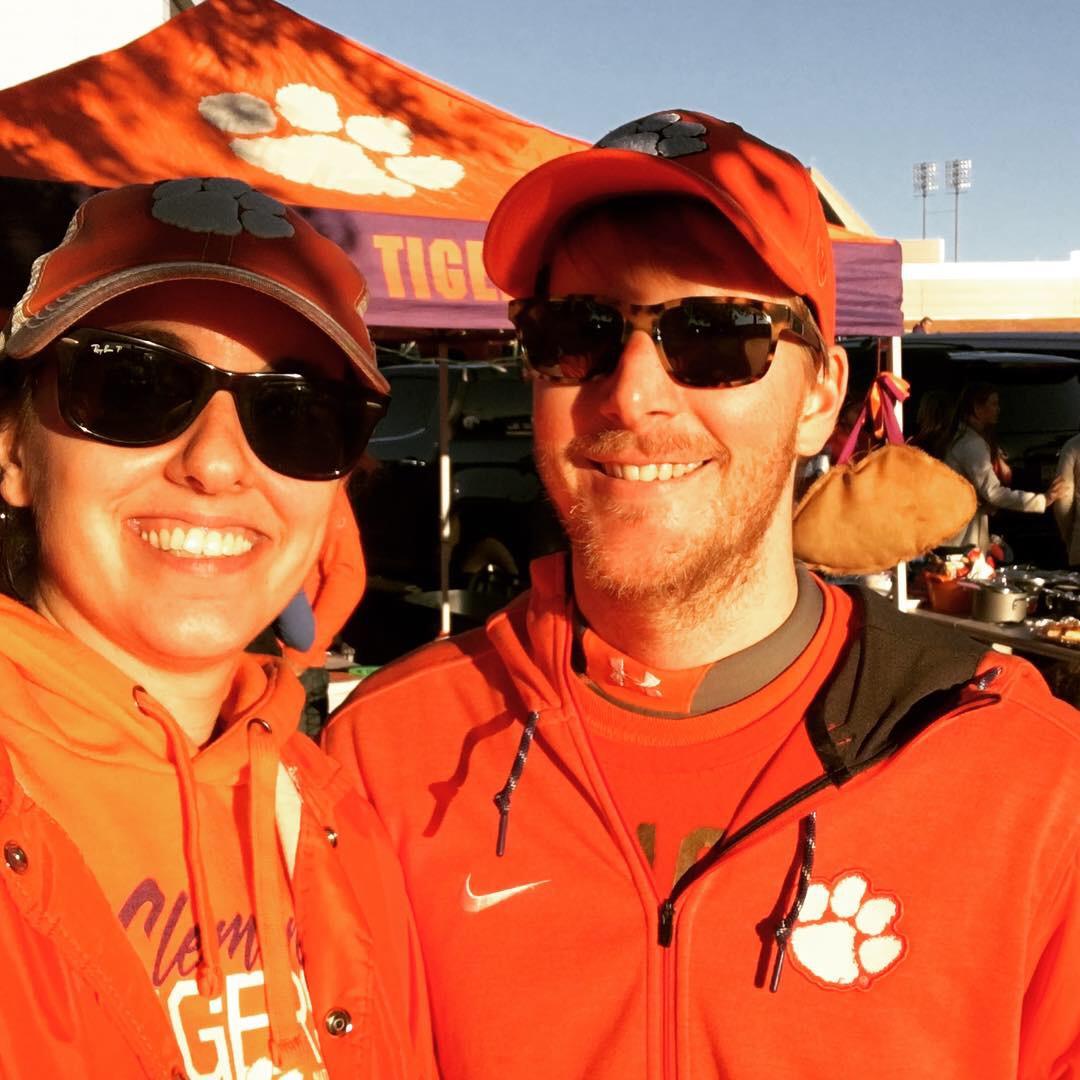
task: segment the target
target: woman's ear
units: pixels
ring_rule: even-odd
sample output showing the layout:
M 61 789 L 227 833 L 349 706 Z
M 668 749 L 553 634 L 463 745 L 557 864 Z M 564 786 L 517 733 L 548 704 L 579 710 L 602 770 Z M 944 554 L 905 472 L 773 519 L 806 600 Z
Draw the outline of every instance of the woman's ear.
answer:
M 833 346 L 816 368 L 807 389 L 796 435 L 796 451 L 800 456 L 811 457 L 819 453 L 836 426 L 837 419 L 845 398 L 848 379 L 848 359 L 845 350 L 839 346 Z
M 6 504 L 12 507 L 26 507 L 30 505 L 30 496 L 28 480 L 23 461 L 24 448 L 20 436 L 20 423 L 13 421 L 0 427 L 0 496 Z

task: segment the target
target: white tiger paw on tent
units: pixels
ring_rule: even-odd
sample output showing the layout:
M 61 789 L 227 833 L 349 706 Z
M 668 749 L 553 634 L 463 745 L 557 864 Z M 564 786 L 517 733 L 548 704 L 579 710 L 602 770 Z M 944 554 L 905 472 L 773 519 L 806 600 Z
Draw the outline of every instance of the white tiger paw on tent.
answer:
M 461 163 L 435 155 L 412 156 L 413 134 L 407 125 L 393 117 L 353 115 L 343 119 L 335 96 L 310 84 L 292 83 L 277 89 L 274 105 L 253 94 L 226 92 L 202 98 L 197 109 L 205 121 L 222 131 L 235 136 L 228 145 L 236 155 L 248 163 L 294 182 L 359 195 L 382 195 L 406 199 L 420 188 L 436 191 L 453 189 L 466 174 Z M 279 115 L 304 134 L 271 135 L 278 127 Z

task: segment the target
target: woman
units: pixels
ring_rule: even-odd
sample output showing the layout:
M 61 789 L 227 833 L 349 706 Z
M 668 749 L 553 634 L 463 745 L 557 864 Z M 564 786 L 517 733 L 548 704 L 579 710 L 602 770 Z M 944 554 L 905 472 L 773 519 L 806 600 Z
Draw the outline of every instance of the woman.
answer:
M 925 393 L 920 400 L 916 413 L 916 430 L 910 441 L 911 445 L 940 460 L 944 458 L 954 436 L 956 423 L 955 406 L 951 395 L 944 390 L 932 389 Z
M 976 514 L 962 531 L 946 542 L 946 546 L 977 548 L 984 552 L 989 551 L 990 541 L 989 515 L 994 510 L 1003 509 L 1043 514 L 1058 496 L 1062 485 L 1057 478 L 1045 494 L 1010 489 L 1011 470 L 996 440 L 995 429 L 1000 413 L 1000 399 L 997 389 L 987 383 L 970 383 L 962 390 L 957 406 L 958 430 L 945 455 L 945 462 L 966 478 L 974 487 L 979 501 Z
M 244 653 L 244 646 L 295 597 L 320 551 L 334 502 L 387 399 L 362 319 L 365 284 L 348 259 L 293 212 L 235 180 L 187 180 L 119 189 L 93 197 L 80 208 L 60 247 L 36 262 L 28 291 L 14 311 L 0 348 L 0 551 L 9 595 L 0 599 L 0 950 L 5 957 L 4 1004 L 0 1012 L 0 1076 L 415 1077 L 433 1073 L 423 981 L 400 870 L 369 808 L 309 740 L 295 733 L 304 693 L 283 662 Z

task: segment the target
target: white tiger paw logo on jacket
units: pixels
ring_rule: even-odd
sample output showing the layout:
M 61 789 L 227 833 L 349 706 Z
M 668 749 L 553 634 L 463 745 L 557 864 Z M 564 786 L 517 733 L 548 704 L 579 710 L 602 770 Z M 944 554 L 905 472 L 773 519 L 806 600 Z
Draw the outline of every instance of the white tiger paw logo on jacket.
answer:
M 859 871 L 846 871 L 830 884 L 818 881 L 811 883 L 790 938 L 791 954 L 798 968 L 821 986 L 832 989 L 869 988 L 875 980 L 893 968 L 905 954 L 908 943 L 893 929 L 902 912 L 899 900 L 891 894 L 874 892 L 868 879 Z

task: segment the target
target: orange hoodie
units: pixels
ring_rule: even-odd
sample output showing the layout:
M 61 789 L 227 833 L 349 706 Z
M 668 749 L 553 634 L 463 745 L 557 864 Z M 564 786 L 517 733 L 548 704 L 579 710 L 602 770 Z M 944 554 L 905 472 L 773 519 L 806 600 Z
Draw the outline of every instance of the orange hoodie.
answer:
M 167 1075 L 166 1064 L 191 1076 L 425 1076 L 431 1071 L 423 982 L 400 874 L 369 811 L 306 739 L 294 735 L 303 693 L 285 667 L 265 658 L 243 657 L 228 701 L 225 731 L 200 751 L 161 706 L 102 658 L 27 608 L 0 597 L 0 756 L 11 792 L 1 802 L 9 868 L 0 897 L 0 941 L 21 941 L 12 986 L 21 982 L 54 1007 L 46 1022 L 5 1004 L 0 1021 L 0 1075 Z M 88 1072 L 73 1063 L 96 1061 L 107 1044 L 109 1068 Z M 118 1023 L 132 1058 L 115 1057 Z M 340 854 L 359 861 L 353 870 L 340 867 Z M 160 1033 L 164 1018 L 174 1039 Z
M 571 691 L 572 610 L 561 556 L 532 565 L 533 593 L 477 631 L 424 649 L 368 679 L 328 727 L 327 748 L 362 781 L 402 860 L 428 967 L 440 1068 L 446 1080 L 534 1080 L 537 1076 L 595 1080 L 863 1076 L 894 1080 L 1068 1080 L 1080 1074 L 1080 728 L 1075 712 L 1052 697 L 1031 666 L 895 612 L 880 600 L 859 594 L 860 632 L 807 713 L 805 738 L 778 748 L 778 769 L 791 783 L 748 811 L 667 896 L 658 892 L 640 845 L 624 823 L 596 760 Z

